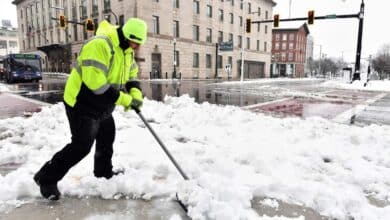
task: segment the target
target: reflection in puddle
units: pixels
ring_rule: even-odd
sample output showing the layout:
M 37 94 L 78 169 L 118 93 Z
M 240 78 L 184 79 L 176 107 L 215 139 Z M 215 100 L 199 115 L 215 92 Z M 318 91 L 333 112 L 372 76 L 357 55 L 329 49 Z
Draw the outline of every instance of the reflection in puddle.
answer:
M 352 103 L 337 102 L 333 102 L 317 100 L 313 99 L 301 98 L 297 98 L 293 99 L 290 99 L 263 105 L 259 106 L 255 106 L 250 110 L 257 112 L 269 112 L 275 115 L 283 116 L 296 116 L 305 118 L 315 116 L 331 119 L 337 115 L 353 107 Z

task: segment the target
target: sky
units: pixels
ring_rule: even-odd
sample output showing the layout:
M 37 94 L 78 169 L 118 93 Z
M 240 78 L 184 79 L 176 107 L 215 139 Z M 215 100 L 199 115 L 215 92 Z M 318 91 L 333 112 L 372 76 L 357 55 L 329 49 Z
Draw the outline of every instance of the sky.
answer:
M 0 20 L 7 19 L 7 20 L 11 20 L 12 25 L 15 27 L 17 26 L 17 18 L 16 7 L 13 3 L 12 5 L 13 0 L 1 0 L 0 3 Z
M 305 220 L 302 216 L 294 218 L 271 218 L 259 215 L 251 209 L 250 201 L 254 197 L 267 197 L 261 204 L 277 206 L 279 200 L 292 204 L 302 204 L 324 215 L 346 220 L 349 216 L 355 219 L 390 219 L 390 206 L 380 207 L 373 205 L 366 197 L 389 204 L 390 200 L 390 126 L 385 126 L 373 124 L 368 126 L 351 126 L 318 117 L 312 117 L 304 119 L 292 117 L 277 118 L 259 113 L 254 113 L 235 106 L 225 106 L 206 103 L 199 104 L 186 94 L 180 97 L 164 97 L 164 103 L 146 99 L 142 111 L 145 117 L 189 178 L 189 181 L 184 181 L 137 115 L 132 111 L 124 112 L 122 108 L 117 108 L 113 114 L 116 124 L 116 140 L 114 146 L 113 164 L 115 168 L 122 168 L 126 172 L 109 180 L 95 178 L 92 173 L 93 163 L 93 156 L 92 152 L 69 172 L 59 184 L 59 188 L 64 196 L 84 197 L 97 196 L 103 199 L 136 198 L 147 200 L 164 197 L 173 199 L 176 192 L 184 203 L 189 206 L 189 216 L 194 219 L 253 220 Z M 43 107 L 42 111 L 27 118 L 17 117 L 0 120 L 0 164 L 20 164 L 20 168 L 0 177 L 0 214 L 10 207 L 16 208 L 23 204 L 36 202 L 40 198 L 39 189 L 33 182 L 32 177 L 37 170 L 71 139 L 63 104 L 59 104 Z M 170 220 L 180 220 L 179 213 L 173 213 Z M 108 219 L 104 216 L 94 216 L 94 220 Z M 383 88 L 390 88 L 390 81 L 381 81 L 386 84 Z M 0 91 L 8 91 L 4 85 L 0 83 Z M 322 85 L 333 87 L 336 83 Z M 375 89 L 375 81 L 369 81 Z
M 322 47 L 322 52 L 328 57 L 335 57 L 339 58 L 343 57 L 346 61 L 351 62 L 355 61 L 357 45 L 358 29 L 359 19 L 355 18 L 348 18 L 346 19 L 337 19 L 315 20 L 313 25 L 309 25 L 309 29 L 314 39 L 314 57 L 318 60 L 320 47 Z M 390 6 L 390 1 L 376 0 L 365 0 L 365 11 L 363 27 L 362 44 L 362 58 L 367 59 L 371 54 L 373 57 L 384 44 L 390 44 L 390 30 L 385 23 L 390 19 L 388 9 Z M 323 16 L 331 14 L 357 14 L 360 10 L 361 0 L 291 0 L 291 18 L 298 17 L 307 17 L 307 13 L 310 9 L 315 11 L 315 16 Z M 279 14 L 280 19 L 289 18 L 289 0 L 274 0 L 277 4 L 274 8 L 274 14 Z M 362 59 L 362 64 L 366 61 Z

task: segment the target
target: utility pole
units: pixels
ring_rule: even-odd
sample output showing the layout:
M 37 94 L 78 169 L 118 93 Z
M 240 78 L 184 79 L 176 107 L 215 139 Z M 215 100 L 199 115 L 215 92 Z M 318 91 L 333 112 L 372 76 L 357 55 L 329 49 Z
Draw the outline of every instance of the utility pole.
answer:
M 317 74 L 321 75 L 321 69 L 322 55 L 322 45 L 318 45 L 320 46 L 319 59 L 319 73 Z
M 360 66 L 361 52 L 362 36 L 363 28 L 364 10 L 364 0 L 362 0 L 359 15 L 359 23 L 358 38 L 356 55 L 355 66 L 355 70 L 353 76 L 352 81 L 359 80 L 360 80 Z

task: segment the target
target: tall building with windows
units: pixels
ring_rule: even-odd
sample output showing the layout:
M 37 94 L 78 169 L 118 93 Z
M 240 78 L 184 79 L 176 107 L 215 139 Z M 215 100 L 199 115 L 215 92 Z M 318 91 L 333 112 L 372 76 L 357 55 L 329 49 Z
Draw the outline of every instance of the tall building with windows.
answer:
M 139 0 L 14 0 L 13 3 L 17 6 L 21 48 L 21 52 L 44 52 L 45 56 L 44 68 L 49 71 L 58 71 L 69 72 L 72 63 L 78 55 L 84 41 L 93 36 L 94 32 L 87 32 L 83 24 L 88 19 L 92 19 L 96 25 L 104 19 L 110 20 L 114 24 L 122 25 L 129 17 L 138 17 L 145 20 L 148 25 L 148 39 L 146 43 L 136 55 L 141 72 L 140 78 L 169 78 L 173 77 L 192 78 L 239 78 L 241 73 L 241 51 L 243 51 L 244 63 L 244 78 L 254 78 L 269 77 L 269 66 L 271 62 L 271 53 L 272 23 L 251 24 L 251 33 L 245 33 L 245 20 L 250 17 L 252 21 L 269 20 L 272 16 L 272 9 L 276 4 L 271 0 Z M 75 23 L 67 23 L 66 28 L 60 28 L 55 19 L 64 14 L 67 19 Z M 233 42 L 233 51 L 221 51 L 216 47 L 222 42 Z
M 0 58 L 3 57 L 8 54 L 14 53 L 18 53 L 19 51 L 18 35 L 18 31 L 17 28 L 13 27 L 12 26 L 10 21 L 8 20 L 3 20 L 1 21 L 0 32 Z

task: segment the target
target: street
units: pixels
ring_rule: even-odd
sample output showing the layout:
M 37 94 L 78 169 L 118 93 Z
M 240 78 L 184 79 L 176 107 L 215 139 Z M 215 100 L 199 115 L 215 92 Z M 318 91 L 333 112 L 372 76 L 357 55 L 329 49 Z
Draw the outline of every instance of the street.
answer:
M 286 79 L 284 80 L 269 80 L 246 82 L 241 85 L 240 83 L 227 81 L 221 82 L 210 80 L 148 80 L 140 81 L 144 95 L 149 99 L 158 101 L 162 101 L 166 95 L 178 97 L 182 95 L 187 94 L 191 97 L 198 103 L 206 102 L 221 105 L 232 105 L 241 107 L 256 112 L 260 112 L 279 117 L 286 117 L 291 116 L 304 118 L 317 116 L 329 119 L 344 123 L 367 125 L 373 123 L 386 124 L 390 124 L 390 117 L 388 113 L 390 112 L 390 93 L 381 91 L 348 90 L 337 88 L 329 88 L 321 85 L 325 79 L 314 79 L 292 80 Z M 44 102 L 54 104 L 62 101 L 63 90 L 66 82 L 66 76 L 46 75 L 43 80 L 38 83 L 20 83 L 8 85 L 11 91 L 22 96 Z

